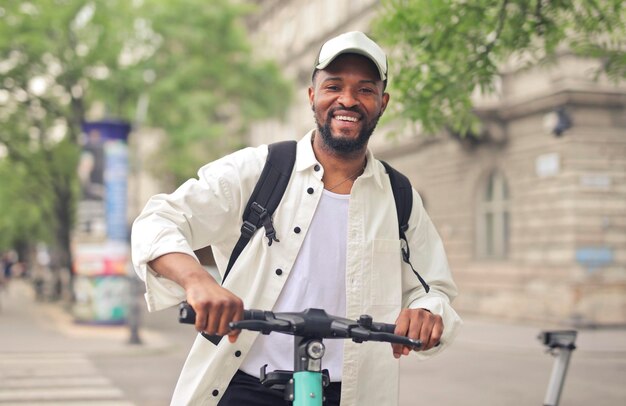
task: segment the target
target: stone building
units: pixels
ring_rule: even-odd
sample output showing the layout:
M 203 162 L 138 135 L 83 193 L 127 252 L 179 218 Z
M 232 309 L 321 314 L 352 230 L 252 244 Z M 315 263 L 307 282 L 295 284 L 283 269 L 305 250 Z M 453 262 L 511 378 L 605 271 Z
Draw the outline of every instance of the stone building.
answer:
M 379 129 L 372 139 L 371 147 L 379 158 L 385 159 L 408 176 L 425 201 L 426 207 L 443 238 L 460 291 L 456 306 L 463 313 L 521 320 L 538 320 L 577 325 L 625 325 L 626 318 L 626 87 L 594 80 L 590 72 L 597 62 L 578 58 L 564 52 L 553 67 L 522 70 L 508 67 L 502 76 L 498 94 L 476 102 L 477 111 L 482 118 L 487 136 L 482 142 L 474 143 L 444 134 L 425 136 L 414 129 L 394 138 L 385 137 L 385 128 Z M 286 120 L 260 122 L 250 131 L 250 145 L 285 139 L 298 139 L 314 125 L 306 94 L 314 59 L 324 40 L 342 32 L 356 30 L 367 31 L 379 3 L 373 0 L 284 0 L 259 0 L 259 10 L 249 21 L 258 56 L 275 58 L 285 74 L 295 82 L 296 94 Z

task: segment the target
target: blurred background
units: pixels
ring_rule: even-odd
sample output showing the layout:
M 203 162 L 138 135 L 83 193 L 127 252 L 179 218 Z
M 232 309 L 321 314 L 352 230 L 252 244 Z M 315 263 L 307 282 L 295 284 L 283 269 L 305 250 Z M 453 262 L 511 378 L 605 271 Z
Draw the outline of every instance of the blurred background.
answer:
M 40 0 L 4 2 L 0 7 L 0 254 L 0 404 L 69 404 L 166 405 L 195 332 L 176 323 L 176 310 L 146 315 L 141 286 L 129 265 L 129 225 L 151 195 L 171 191 L 206 163 L 241 147 L 300 137 L 314 125 L 306 92 L 319 46 L 329 37 L 351 30 L 365 31 L 388 51 L 390 106 L 370 144 L 376 155 L 408 175 L 443 238 L 460 294 L 454 305 L 466 322 L 454 348 L 426 364 L 403 359 L 402 404 L 482 405 L 541 404 L 554 361 L 536 337 L 544 329 L 569 329 L 579 333 L 561 403 L 615 405 L 626 403 L 626 135 L 626 7 L 618 0 L 593 1 L 497 0 L 472 1 L 384 0 L 131 1 Z M 196 253 L 207 267 L 214 266 L 209 247 Z

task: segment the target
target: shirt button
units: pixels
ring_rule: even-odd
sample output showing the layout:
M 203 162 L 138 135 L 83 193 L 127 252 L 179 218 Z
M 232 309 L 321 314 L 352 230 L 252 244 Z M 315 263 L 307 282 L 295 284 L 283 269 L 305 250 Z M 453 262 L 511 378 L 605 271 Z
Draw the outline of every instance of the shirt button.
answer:
M 295 227 L 294 230 L 295 233 L 298 234 L 302 231 L 301 230 L 300 227 Z
M 283 272 L 282 269 L 276 269 L 275 272 L 277 276 L 278 274 L 278 276 L 282 275 Z
M 217 397 L 219 395 L 219 391 L 216 389 L 212 391 L 212 395 L 215 397 Z
M 236 351 L 234 355 L 237 357 L 240 357 L 242 355 L 241 351 L 237 350 L 239 351 Z
M 314 193 L 314 189 L 311 187 L 310 186 L 307 190 L 308 195 L 309 194 L 313 194 Z
M 320 170 L 321 169 L 320 165 L 316 164 L 314 167 L 314 171 L 316 171 L 316 172 Z

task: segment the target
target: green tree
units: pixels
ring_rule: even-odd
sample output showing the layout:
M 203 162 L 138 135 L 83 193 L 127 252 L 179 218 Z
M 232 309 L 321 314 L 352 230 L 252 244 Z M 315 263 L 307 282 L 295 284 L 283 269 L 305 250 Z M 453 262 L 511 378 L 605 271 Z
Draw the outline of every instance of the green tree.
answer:
M 148 60 L 144 72 L 151 76 L 151 83 L 149 87 L 149 121 L 165 129 L 170 136 L 167 143 L 162 148 L 166 172 L 174 174 L 176 183 L 193 176 L 199 166 L 229 151 L 239 148 L 244 144 L 244 136 L 251 121 L 270 116 L 279 116 L 285 111 L 291 96 L 290 86 L 280 76 L 275 63 L 254 60 L 241 17 L 254 10 L 247 5 L 225 0 L 212 2 L 210 7 L 204 0 L 181 1 L 178 7 L 172 8 L 171 1 L 160 0 L 147 3 L 143 13 L 150 18 L 149 30 L 158 34 L 158 49 L 154 56 Z
M 199 163 L 241 144 L 242 135 L 251 120 L 281 113 L 285 109 L 290 93 L 287 83 L 280 79 L 275 66 L 252 58 L 242 18 L 253 9 L 240 2 L 188 0 L 174 1 L 159 0 L 129 1 L 42 0 L 26 1 L 10 0 L 0 5 L 0 182 L 0 209 L 0 221 L 3 231 L 0 249 L 25 239 L 32 241 L 47 240 L 55 249 L 58 269 L 71 269 L 70 240 L 77 198 L 77 166 L 80 153 L 82 122 L 89 118 L 88 112 L 96 105 L 104 106 L 107 117 L 134 121 L 138 99 L 150 100 L 147 125 L 164 128 L 169 136 L 159 160 L 164 171 L 172 171 L 178 179 L 195 171 Z
M 427 132 L 435 132 L 447 126 L 464 135 L 478 123 L 472 111 L 471 94 L 477 89 L 484 93 L 493 92 L 494 78 L 498 75 L 501 64 L 516 56 L 523 56 L 529 65 L 548 63 L 564 48 L 579 55 L 598 58 L 604 63 L 598 74 L 604 74 L 616 81 L 626 79 L 626 5 L 620 0 L 382 0 L 381 13 L 372 26 L 376 37 L 392 49 L 391 84 L 394 90 L 396 113 L 412 122 L 420 122 Z

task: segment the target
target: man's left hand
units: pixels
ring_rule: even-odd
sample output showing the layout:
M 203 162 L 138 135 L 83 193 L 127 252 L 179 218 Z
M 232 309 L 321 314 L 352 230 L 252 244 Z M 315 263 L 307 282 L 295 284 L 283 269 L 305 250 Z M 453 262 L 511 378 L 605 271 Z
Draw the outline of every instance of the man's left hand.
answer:
M 421 340 L 422 346 L 418 351 L 431 349 L 438 344 L 443 332 L 443 322 L 441 316 L 435 315 L 425 309 L 403 309 L 397 319 L 396 324 L 395 334 L 405 336 L 415 340 Z M 398 344 L 392 344 L 393 354 L 395 358 L 400 358 L 401 355 L 409 355 L 412 348 Z

